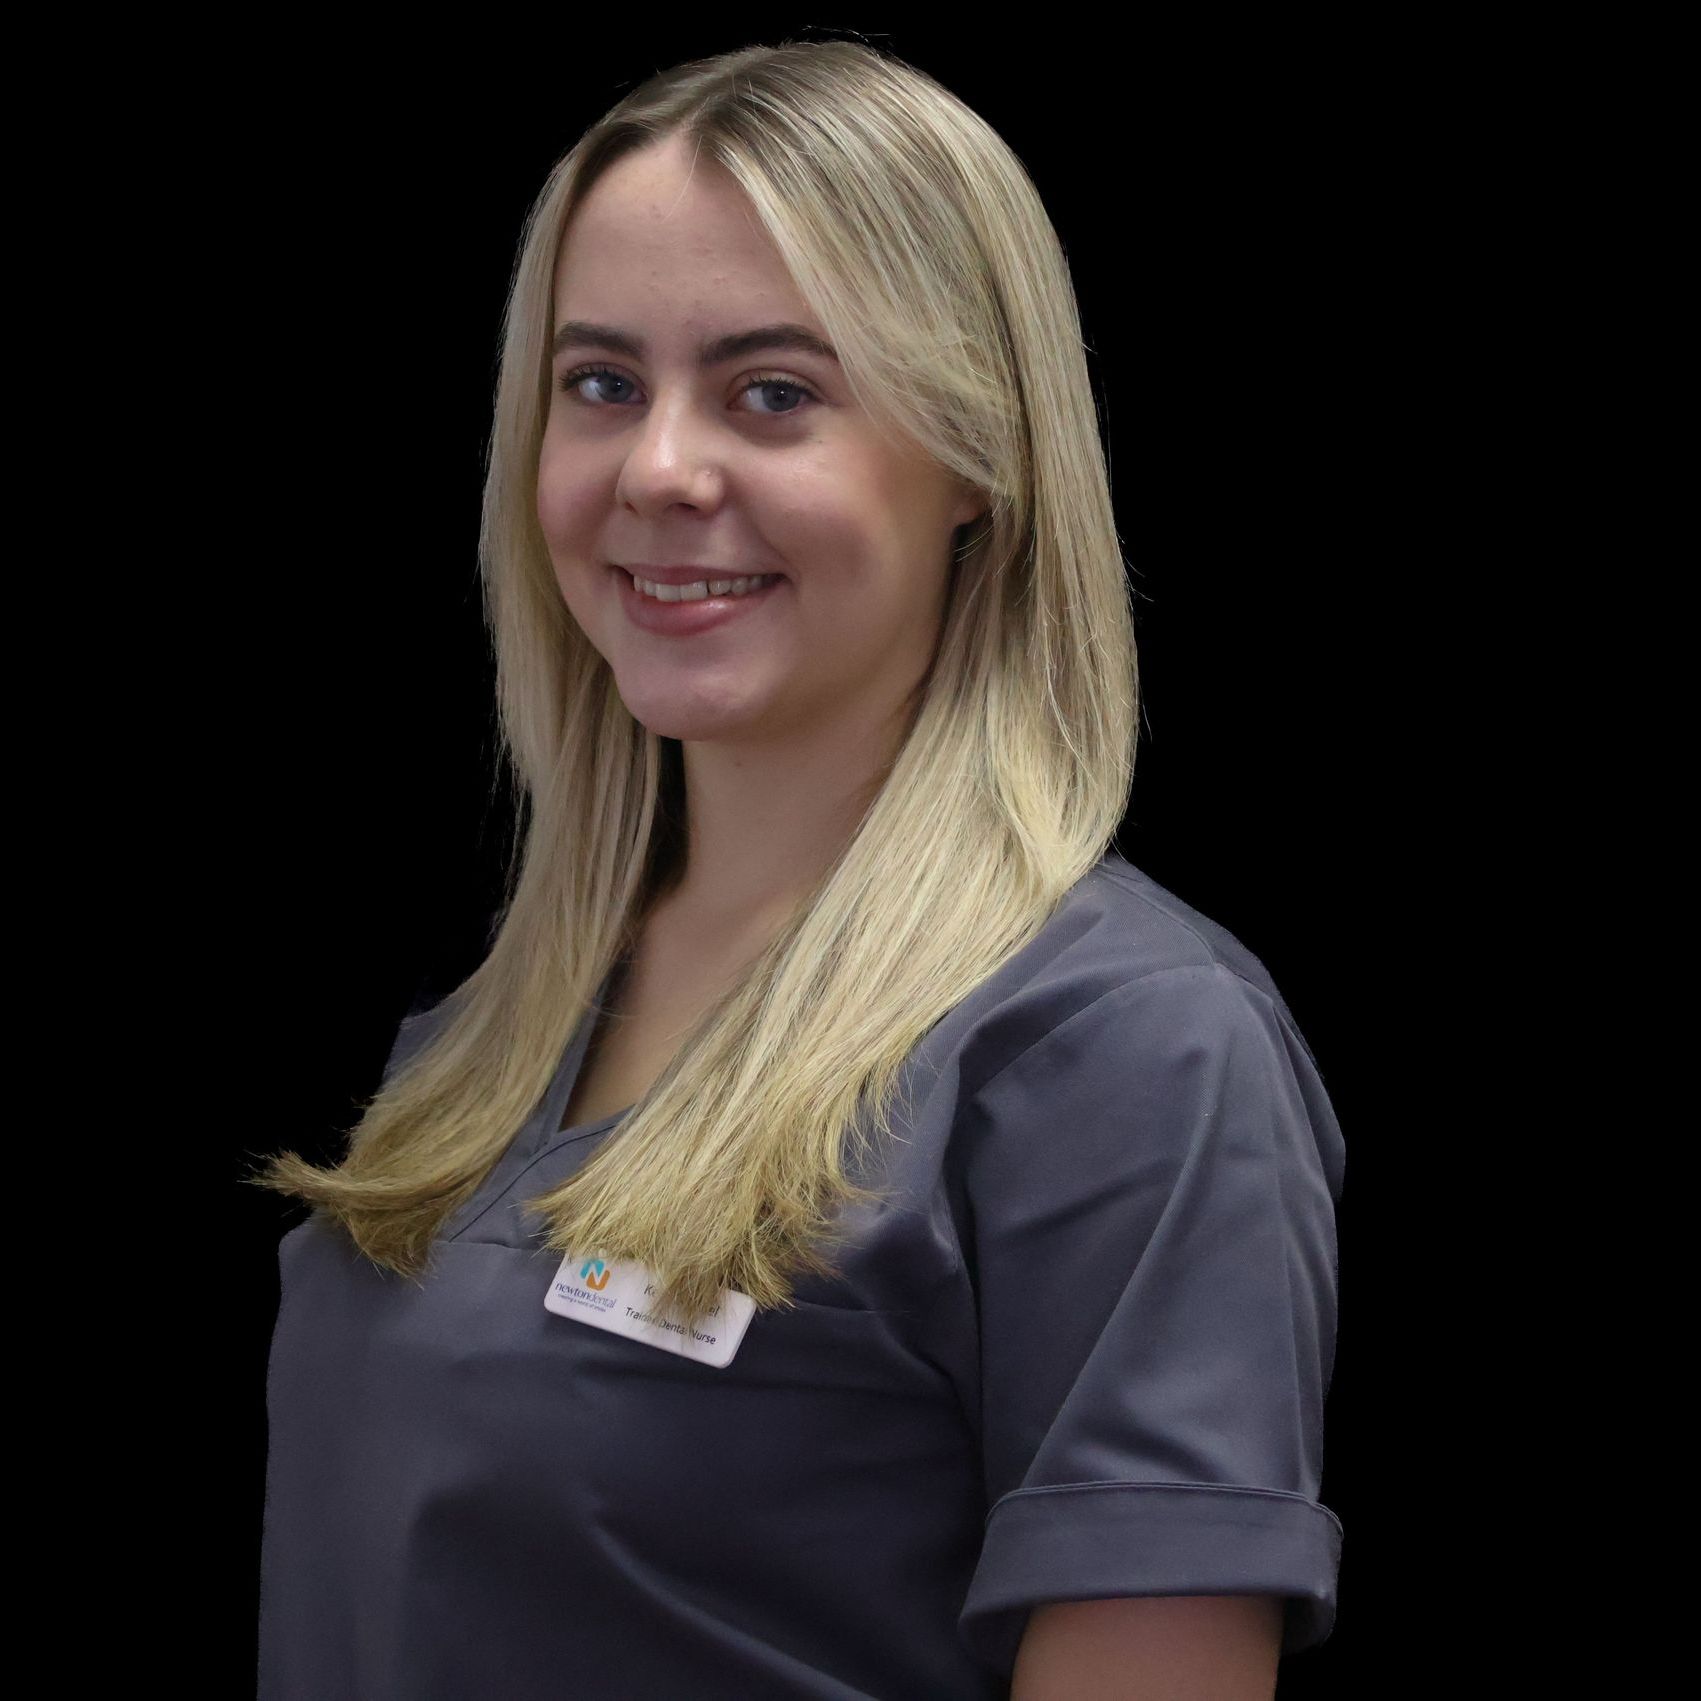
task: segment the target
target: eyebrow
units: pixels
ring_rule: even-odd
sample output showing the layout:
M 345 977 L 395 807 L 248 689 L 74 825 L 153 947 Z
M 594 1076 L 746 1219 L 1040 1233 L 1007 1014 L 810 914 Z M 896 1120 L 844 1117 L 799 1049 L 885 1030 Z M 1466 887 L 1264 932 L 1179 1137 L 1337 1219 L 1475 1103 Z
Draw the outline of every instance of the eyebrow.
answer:
M 743 330 L 699 342 L 697 352 L 700 365 L 706 368 L 768 350 L 809 354 L 838 363 L 837 353 L 828 342 L 799 324 L 783 323 Z M 552 358 L 571 348 L 608 349 L 632 359 L 644 359 L 647 345 L 642 337 L 615 328 L 579 320 L 567 320 L 554 332 Z

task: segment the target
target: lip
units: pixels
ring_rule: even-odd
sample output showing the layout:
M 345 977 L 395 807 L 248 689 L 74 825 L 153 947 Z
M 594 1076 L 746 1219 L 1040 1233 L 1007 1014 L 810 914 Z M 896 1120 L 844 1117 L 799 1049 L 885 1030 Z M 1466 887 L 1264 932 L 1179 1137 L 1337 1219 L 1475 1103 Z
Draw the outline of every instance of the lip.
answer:
M 753 615 L 789 582 L 780 576 L 761 590 L 741 596 L 712 596 L 688 602 L 665 603 L 639 593 L 628 570 L 611 564 L 610 569 L 618 581 L 618 593 L 627 616 L 638 628 L 660 635 L 689 637 L 724 625 L 730 621 Z

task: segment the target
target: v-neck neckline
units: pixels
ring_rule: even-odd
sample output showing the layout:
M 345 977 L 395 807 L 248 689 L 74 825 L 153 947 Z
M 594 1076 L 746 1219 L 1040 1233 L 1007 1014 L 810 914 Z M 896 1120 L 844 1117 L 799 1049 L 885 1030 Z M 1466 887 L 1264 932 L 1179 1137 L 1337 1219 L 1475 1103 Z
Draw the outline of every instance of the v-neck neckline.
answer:
M 534 1154 L 558 1142 L 594 1132 L 619 1120 L 631 1109 L 629 1105 L 595 1120 L 564 1127 L 559 1124 L 580 1074 L 605 1003 L 628 959 L 622 957 L 616 961 L 598 987 L 591 1007 L 586 1010 L 565 1048 L 539 1117 L 539 1128 L 527 1145 Z

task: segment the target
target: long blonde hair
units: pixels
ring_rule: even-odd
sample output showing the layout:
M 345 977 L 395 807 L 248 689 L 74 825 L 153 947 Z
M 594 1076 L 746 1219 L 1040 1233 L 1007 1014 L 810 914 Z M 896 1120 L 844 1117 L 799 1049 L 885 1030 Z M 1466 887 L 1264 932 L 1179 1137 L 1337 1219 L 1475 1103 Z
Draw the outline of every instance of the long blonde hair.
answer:
M 790 1305 L 792 1276 L 831 1273 L 839 1209 L 880 1198 L 847 1174 L 847 1137 L 857 1166 L 890 1130 L 901 1067 L 932 1026 L 1030 941 L 1115 839 L 1132 780 L 1139 711 L 1133 615 L 1068 262 L 1034 185 L 1011 149 L 984 120 L 928 75 L 860 42 L 829 40 L 755 46 L 663 71 L 625 97 L 557 163 L 529 212 L 508 302 L 479 546 L 484 608 L 496 655 L 502 761 L 528 818 L 489 955 L 440 1005 L 428 1039 L 373 1095 L 333 1168 L 284 1151 L 249 1180 L 313 1204 L 375 1262 L 416 1280 L 429 1268 L 433 1239 L 536 1110 L 573 1032 L 678 868 L 685 803 L 679 745 L 638 723 L 562 599 L 536 518 L 536 475 L 549 398 L 554 262 L 571 212 L 605 168 L 628 152 L 679 133 L 734 176 L 828 334 L 857 401 L 987 496 L 987 514 L 957 534 L 941 640 L 897 754 L 836 861 L 582 1169 L 536 1201 L 552 1249 L 643 1261 L 657 1279 L 658 1306 L 697 1322 L 729 1287 L 767 1308 Z

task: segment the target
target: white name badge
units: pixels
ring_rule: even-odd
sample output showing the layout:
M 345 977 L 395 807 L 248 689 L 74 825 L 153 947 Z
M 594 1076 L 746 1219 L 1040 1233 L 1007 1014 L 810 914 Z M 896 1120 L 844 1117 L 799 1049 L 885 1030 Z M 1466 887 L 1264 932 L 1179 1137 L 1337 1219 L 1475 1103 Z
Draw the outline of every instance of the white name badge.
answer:
M 654 1308 L 655 1289 L 647 1267 L 631 1259 L 607 1260 L 570 1253 L 562 1262 L 545 1295 L 545 1307 L 552 1312 L 716 1367 L 726 1367 L 739 1347 L 755 1309 L 754 1300 L 739 1291 L 722 1289 L 718 1304 L 693 1327 Z

